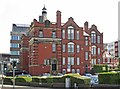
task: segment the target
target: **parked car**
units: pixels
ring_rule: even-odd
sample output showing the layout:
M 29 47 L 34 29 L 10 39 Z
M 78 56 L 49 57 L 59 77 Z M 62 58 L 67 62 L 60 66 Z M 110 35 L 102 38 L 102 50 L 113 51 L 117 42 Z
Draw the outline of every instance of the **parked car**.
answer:
M 39 76 L 43 77 L 47 77 L 52 75 L 49 73 L 42 73 L 44 74 L 40 74 Z
M 86 73 L 85 76 L 90 77 L 93 75 L 89 73 Z
M 58 73 L 57 76 L 63 76 L 63 74 L 62 73 Z
M 29 74 L 18 74 L 20 75 L 16 75 L 16 77 L 31 77 L 29 78 L 33 77 Z

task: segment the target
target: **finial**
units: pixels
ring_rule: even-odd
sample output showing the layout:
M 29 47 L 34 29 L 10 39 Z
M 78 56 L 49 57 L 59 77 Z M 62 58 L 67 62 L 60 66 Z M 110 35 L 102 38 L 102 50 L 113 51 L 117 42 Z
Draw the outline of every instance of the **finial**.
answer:
M 44 6 L 42 10 L 47 10 L 45 7 L 45 3 Z

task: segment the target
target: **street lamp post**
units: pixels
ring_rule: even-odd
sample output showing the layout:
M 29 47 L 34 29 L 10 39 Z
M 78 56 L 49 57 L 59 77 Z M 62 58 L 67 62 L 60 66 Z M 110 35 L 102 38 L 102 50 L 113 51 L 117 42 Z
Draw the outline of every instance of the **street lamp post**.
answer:
M 3 57 L 2 59 L 2 63 L 1 68 L 2 66 L 1 70 L 2 68 L 2 89 L 3 87 L 3 73 L 4 69 L 3 71 L 4 66 Z
M 13 62 L 13 89 L 15 88 L 15 71 L 14 66 L 15 68 L 14 64 L 14 60 Z

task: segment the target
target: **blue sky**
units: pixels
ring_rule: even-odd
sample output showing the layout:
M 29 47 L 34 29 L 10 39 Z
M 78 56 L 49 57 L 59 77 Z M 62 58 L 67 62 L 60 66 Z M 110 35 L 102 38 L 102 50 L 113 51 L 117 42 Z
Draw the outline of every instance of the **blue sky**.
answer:
M 62 22 L 65 23 L 68 19 L 69 17 L 73 17 L 76 23 L 81 27 L 83 27 L 85 21 L 88 21 L 89 23 L 89 27 L 93 24 L 95 24 L 97 27 L 99 31 L 104 33 L 104 43 L 106 43 L 118 40 L 118 1 L 120 0 L 0 0 L 0 28 L 1 32 L 0 39 L 1 40 L 0 47 L 0 53 L 9 53 L 10 51 L 10 32 L 12 29 L 12 25 L 13 23 L 20 24 L 30 24 L 33 20 L 34 18 L 38 20 L 39 15 L 41 15 L 42 9 L 44 5 L 45 4 L 48 13 L 47 15 L 48 19 L 52 22 L 55 22 L 56 20 L 56 11 L 59 10 L 62 12 Z

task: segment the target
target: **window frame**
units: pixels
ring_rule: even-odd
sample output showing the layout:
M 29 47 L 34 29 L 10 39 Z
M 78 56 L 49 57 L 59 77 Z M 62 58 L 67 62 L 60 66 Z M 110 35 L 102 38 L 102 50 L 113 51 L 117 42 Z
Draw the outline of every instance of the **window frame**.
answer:
M 69 26 L 67 30 L 68 38 L 68 40 L 74 40 L 74 35 L 75 37 L 74 33 L 75 33 L 74 27 L 70 26 Z
M 75 49 L 74 51 L 74 46 L 75 46 L 73 42 L 69 42 L 67 46 L 68 48 L 68 53 L 74 53 Z
M 56 43 L 52 43 L 52 52 L 56 52 Z
M 40 38 L 44 37 L 43 34 L 43 30 L 39 30 L 39 36 Z
M 96 43 L 96 33 L 97 32 L 93 31 L 91 33 L 91 43 Z
M 79 40 L 80 38 L 80 31 L 76 31 L 76 39 Z

